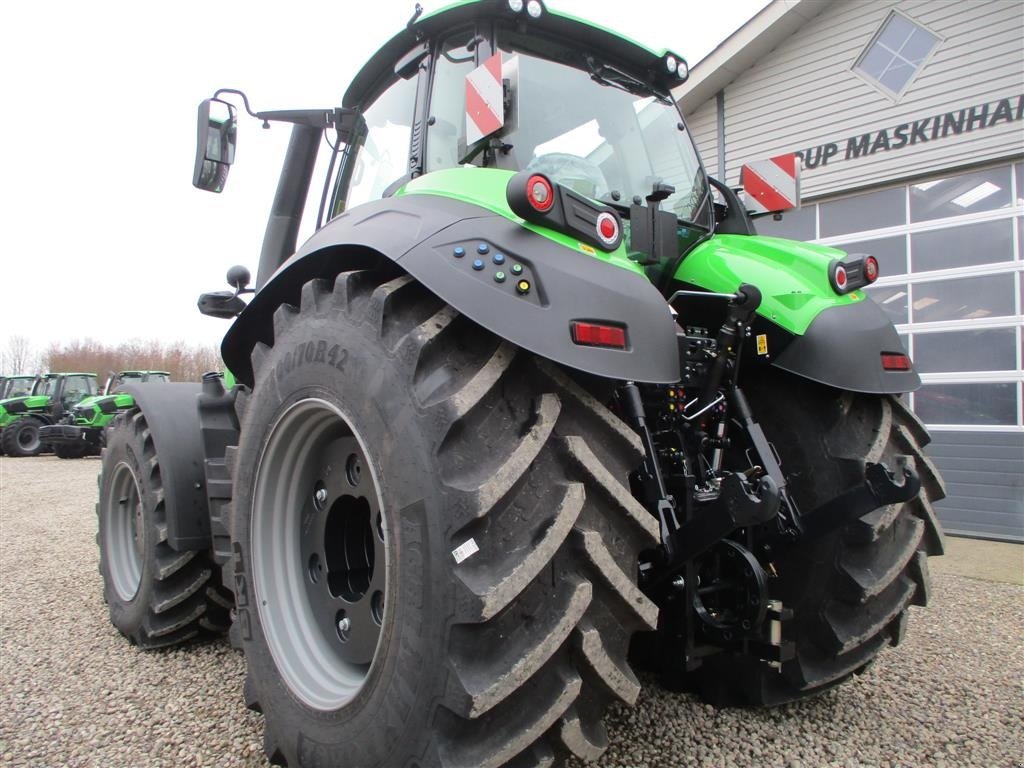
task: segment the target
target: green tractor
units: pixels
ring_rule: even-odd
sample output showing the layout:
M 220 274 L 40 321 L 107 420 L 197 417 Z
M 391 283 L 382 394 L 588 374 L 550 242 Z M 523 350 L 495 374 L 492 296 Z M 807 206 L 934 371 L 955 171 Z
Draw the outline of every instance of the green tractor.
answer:
M 635 703 L 641 687 L 630 663 L 655 670 L 664 686 L 694 691 L 714 704 L 772 705 L 812 696 L 848 680 L 904 636 L 909 606 L 924 604 L 928 593 L 927 558 L 944 547 L 932 505 L 944 491 L 923 449 L 929 435 L 899 397 L 920 383 L 891 323 L 863 290 L 875 272 L 872 258 L 759 235 L 734 191 L 707 175 L 670 91 L 687 77 L 685 62 L 529 0 L 485 0 L 416 16 L 357 73 L 338 108 L 254 113 L 240 92 L 223 90 L 200 105 L 194 184 L 219 193 L 233 159 L 238 123 L 230 92 L 259 120 L 294 125 L 252 290 L 244 267 L 228 271 L 229 289 L 200 296 L 202 313 L 232 319 L 221 352 L 238 383 L 126 385 L 136 404 L 108 428 L 98 503 L 100 560 L 111 621 L 130 641 L 148 649 L 226 630 L 246 656 L 245 703 L 264 715 L 266 756 L 288 766 L 551 766 L 571 755 L 594 761 L 607 746 L 603 717 L 611 702 Z M 299 246 L 297 236 L 321 145 L 332 154 L 314 233 Z
M 101 393 L 80 401 L 56 424 L 42 426 L 39 431 L 40 440 L 60 458 L 70 459 L 99 454 L 103 446 L 105 429 L 113 419 L 116 413 L 130 409 L 135 405 L 132 396 L 120 391 L 120 387 L 127 383 L 170 382 L 169 372 L 159 371 L 123 371 L 109 376 Z
M 0 401 L 0 446 L 4 454 L 14 457 L 34 456 L 42 452 L 45 446 L 40 437 L 40 430 L 43 426 L 56 423 L 65 416 L 76 403 L 95 394 L 97 390 L 95 373 L 47 373 L 36 381 L 30 394 Z

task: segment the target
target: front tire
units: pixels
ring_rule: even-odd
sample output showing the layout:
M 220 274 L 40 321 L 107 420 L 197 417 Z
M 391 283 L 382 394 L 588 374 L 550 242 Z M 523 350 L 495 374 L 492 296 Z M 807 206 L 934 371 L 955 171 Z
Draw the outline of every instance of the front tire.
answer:
M 769 594 L 796 612 L 785 628 L 786 638 L 795 641 L 796 656 L 778 671 L 746 655 L 722 654 L 707 659 L 689 681 L 706 700 L 723 705 L 774 705 L 818 694 L 865 670 L 885 646 L 899 644 L 906 630 L 909 606 L 927 604 L 929 588 L 927 557 L 943 553 L 944 538 L 932 505 L 946 494 L 941 479 L 923 449 L 930 439 L 922 424 L 899 398 L 839 391 L 787 375 L 772 372 L 747 391 L 754 412 L 782 459 L 782 468 L 799 508 L 806 513 L 862 481 L 865 462 L 885 462 L 892 470 L 903 456 L 921 477 L 921 491 L 907 502 L 880 508 L 813 542 L 797 545 L 773 563 L 779 577 L 769 582 Z
M 42 425 L 38 418 L 30 416 L 23 416 L 7 426 L 0 437 L 5 455 L 13 457 L 28 457 L 40 454 L 44 448 L 39 432 Z
M 55 455 L 61 459 L 76 459 L 84 457 L 90 453 L 93 448 L 89 445 L 83 442 L 72 444 L 55 444 L 53 448 Z
M 625 659 L 630 634 L 656 622 L 657 609 L 635 586 L 637 553 L 656 542 L 656 525 L 621 482 L 642 456 L 635 435 L 556 367 L 499 340 L 452 310 L 410 278 L 360 270 L 304 285 L 299 309 L 285 304 L 274 313 L 274 346 L 258 346 L 254 354 L 255 388 L 245 407 L 234 480 L 233 545 L 239 632 L 247 660 L 246 702 L 265 715 L 265 748 L 270 761 L 291 766 L 547 766 L 569 754 L 593 760 L 608 744 L 601 720 L 609 700 L 635 701 L 640 687 Z
M 229 625 L 230 595 L 219 585 L 220 573 L 203 552 L 174 550 L 168 543 L 167 521 L 159 458 L 143 412 L 136 408 L 118 416 L 109 428 L 107 447 L 103 450 L 97 509 L 100 568 L 111 622 L 132 644 L 148 649 L 180 644 L 193 638 L 223 634 Z

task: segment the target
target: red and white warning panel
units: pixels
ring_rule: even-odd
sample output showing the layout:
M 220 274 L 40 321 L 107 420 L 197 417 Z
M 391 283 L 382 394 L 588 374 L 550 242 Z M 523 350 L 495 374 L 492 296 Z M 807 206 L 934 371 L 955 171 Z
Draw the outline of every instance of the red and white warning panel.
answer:
M 752 213 L 773 213 L 799 208 L 800 204 L 800 178 L 801 160 L 794 152 L 762 160 L 742 165 L 740 180 L 745 196 L 746 208 Z
M 504 124 L 504 120 L 501 53 L 496 53 L 466 76 L 466 97 L 465 101 L 466 123 L 466 146 L 471 146 L 480 139 L 500 129 Z

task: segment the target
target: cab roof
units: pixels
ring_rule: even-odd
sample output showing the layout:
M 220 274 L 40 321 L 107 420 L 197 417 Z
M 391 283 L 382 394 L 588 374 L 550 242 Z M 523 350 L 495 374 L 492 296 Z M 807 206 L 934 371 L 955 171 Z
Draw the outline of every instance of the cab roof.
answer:
M 396 64 L 416 46 L 447 30 L 455 31 L 457 27 L 479 20 L 514 22 L 525 24 L 530 34 L 561 40 L 569 47 L 593 51 L 603 61 L 631 70 L 661 72 L 662 60 L 667 51 L 657 52 L 623 36 L 579 18 L 550 9 L 545 4 L 539 18 L 533 20 L 524 10 L 516 14 L 509 9 L 508 0 L 462 0 L 430 13 L 425 14 L 386 42 L 354 77 L 343 97 L 343 107 L 365 108 L 396 78 L 394 70 Z

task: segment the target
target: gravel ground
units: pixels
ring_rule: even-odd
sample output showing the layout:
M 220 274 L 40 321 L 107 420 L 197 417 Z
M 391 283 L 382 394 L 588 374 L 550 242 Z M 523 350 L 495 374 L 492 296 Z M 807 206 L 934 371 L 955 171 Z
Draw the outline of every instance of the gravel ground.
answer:
M 120 637 L 108 622 L 97 567 L 95 502 L 98 459 L 68 461 L 41 456 L 33 459 L 0 459 L 0 766 L 102 766 L 106 768 L 149 766 L 263 766 L 260 717 L 246 710 L 240 701 L 245 661 L 222 641 L 164 652 L 139 652 Z M 855 681 L 810 702 L 764 711 L 712 709 L 689 696 L 669 695 L 647 685 L 636 710 L 616 710 L 609 721 L 610 748 L 598 765 L 635 768 L 694 766 L 1024 766 L 1024 588 L 954 576 L 936 576 L 931 608 L 913 610 L 907 639 L 899 649 L 887 651 L 869 671 Z

